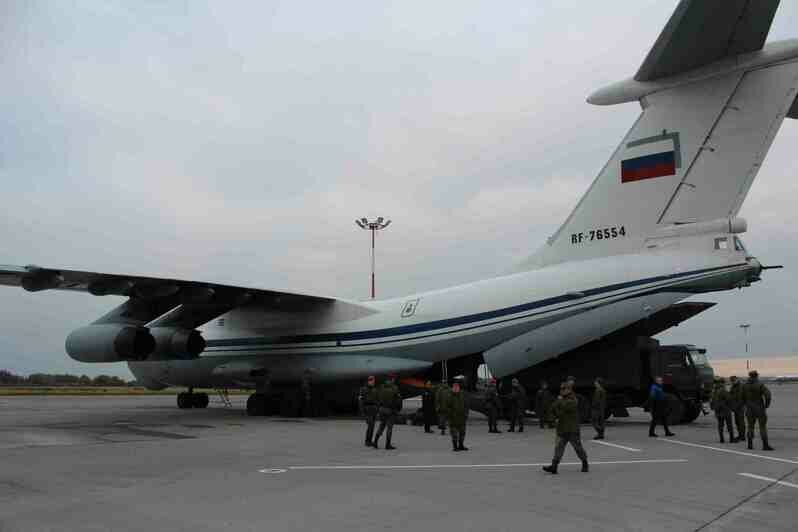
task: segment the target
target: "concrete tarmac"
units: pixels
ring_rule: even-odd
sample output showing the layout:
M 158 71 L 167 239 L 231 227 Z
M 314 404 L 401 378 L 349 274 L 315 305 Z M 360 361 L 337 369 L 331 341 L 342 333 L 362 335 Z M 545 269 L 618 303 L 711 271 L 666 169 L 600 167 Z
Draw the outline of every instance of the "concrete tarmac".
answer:
M 174 397 L 0 397 L 0 531 L 217 531 L 480 530 L 775 530 L 794 531 L 798 517 L 798 384 L 770 385 L 775 401 L 769 413 L 770 438 L 777 452 L 763 453 L 758 439 L 755 451 L 748 451 L 744 443 L 719 445 L 712 414 L 690 425 L 674 427 L 676 438 L 647 438 L 647 415 L 637 409 L 629 419 L 609 420 L 604 445 L 592 441 L 593 428 L 582 426 L 582 438 L 592 464 L 590 473 L 583 474 L 570 447 L 558 476 L 547 475 L 539 468 L 551 460 L 554 431 L 540 430 L 531 418 L 524 433 L 488 434 L 485 417 L 473 413 L 468 425 L 467 452 L 452 453 L 449 436 L 423 433 L 423 427 L 396 426 L 394 441 L 396 452 L 363 447 L 364 423 L 354 419 L 248 418 L 243 413 L 245 397 L 234 397 L 232 409 L 213 399 L 208 410 L 177 410 Z

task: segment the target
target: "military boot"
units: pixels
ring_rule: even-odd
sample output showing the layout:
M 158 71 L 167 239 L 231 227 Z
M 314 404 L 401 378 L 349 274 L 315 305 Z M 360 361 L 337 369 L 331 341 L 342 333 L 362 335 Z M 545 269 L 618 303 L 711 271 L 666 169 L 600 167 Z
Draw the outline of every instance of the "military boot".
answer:
M 721 443 L 725 443 L 725 441 L 722 430 L 719 430 L 719 442 Z
M 466 451 L 470 450 L 468 448 L 464 446 L 464 436 L 461 435 L 459 439 L 458 445 L 460 451 Z
M 459 448 L 458 442 L 453 436 L 452 441 L 452 447 L 453 452 L 458 452 L 462 449 Z
M 749 450 L 753 450 L 753 440 L 750 436 L 747 440 L 747 447 Z
M 558 474 L 558 463 L 556 462 L 551 462 L 553 463 L 549 466 L 545 466 L 541 469 L 544 471 L 551 474 Z
M 589 471 L 589 465 L 586 459 L 583 462 L 582 460 L 582 465 L 581 472 L 583 472 L 585 473 Z
M 774 451 L 774 448 L 771 447 L 767 438 L 764 438 L 763 441 L 763 451 Z
M 386 441 L 385 450 L 394 450 L 397 448 L 392 445 L 390 440 L 388 440 Z

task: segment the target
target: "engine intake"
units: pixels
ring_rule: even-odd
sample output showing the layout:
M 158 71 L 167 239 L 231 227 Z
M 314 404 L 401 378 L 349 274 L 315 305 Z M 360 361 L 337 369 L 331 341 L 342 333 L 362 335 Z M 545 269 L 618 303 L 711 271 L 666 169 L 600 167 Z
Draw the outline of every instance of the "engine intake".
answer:
M 181 329 L 165 327 L 154 327 L 149 330 L 154 337 L 156 346 L 154 352 L 150 355 L 149 360 L 158 360 L 181 359 L 188 360 L 197 358 L 205 349 L 206 343 L 199 331 L 195 330 Z
M 70 357 L 81 362 L 96 363 L 145 360 L 156 349 L 156 340 L 147 328 L 117 324 L 94 324 L 73 331 L 66 339 L 65 348 Z

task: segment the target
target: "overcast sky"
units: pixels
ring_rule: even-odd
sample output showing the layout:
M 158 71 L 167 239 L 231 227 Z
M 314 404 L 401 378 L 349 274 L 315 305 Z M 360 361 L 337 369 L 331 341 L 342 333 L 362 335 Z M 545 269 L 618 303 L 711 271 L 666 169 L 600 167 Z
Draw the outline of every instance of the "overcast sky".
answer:
M 676 0 L 559 1 L 315 2 L 199 2 L 5 2 L 0 5 L 0 176 L 0 263 L 167 276 L 318 293 L 360 299 L 368 294 L 368 233 L 354 226 L 354 217 L 383 215 L 395 222 L 378 237 L 378 296 L 393 296 L 501 275 L 536 250 L 563 221 L 639 113 L 638 104 L 596 108 L 584 102 L 591 90 L 633 75 L 676 4 Z M 794 322 L 798 311 L 796 225 L 798 121 L 788 120 L 780 132 L 741 213 L 749 222 L 746 245 L 767 264 L 786 264 L 749 289 L 699 298 L 721 305 L 662 336 L 662 341 L 703 344 L 717 358 L 743 354 L 741 323 L 751 323 L 752 351 L 762 356 L 798 353 Z M 62 350 L 65 336 L 123 301 L 111 298 L 0 288 L 0 369 L 129 375 L 125 365 L 89 365 L 72 362 Z M 770 40 L 798 37 L 798 2 L 782 2 Z

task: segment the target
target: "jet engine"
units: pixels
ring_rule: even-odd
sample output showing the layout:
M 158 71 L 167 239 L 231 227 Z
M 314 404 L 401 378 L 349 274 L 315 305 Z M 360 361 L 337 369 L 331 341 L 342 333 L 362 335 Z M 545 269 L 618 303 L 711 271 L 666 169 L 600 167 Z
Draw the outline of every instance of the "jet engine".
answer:
M 121 324 L 94 324 L 74 330 L 66 339 L 65 348 L 70 357 L 81 362 L 95 363 L 145 360 L 156 349 L 156 340 L 147 328 Z
M 199 331 L 166 327 L 154 327 L 149 330 L 155 340 L 155 349 L 147 360 L 175 360 L 182 359 L 187 360 L 196 358 L 204 351 L 206 344 Z

